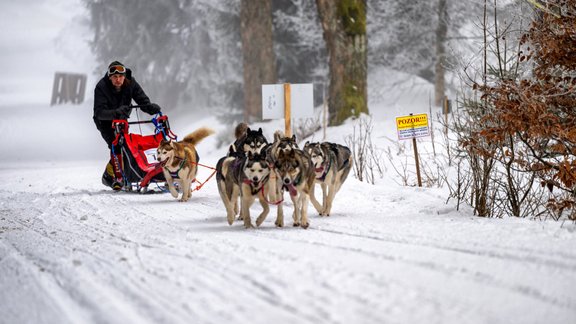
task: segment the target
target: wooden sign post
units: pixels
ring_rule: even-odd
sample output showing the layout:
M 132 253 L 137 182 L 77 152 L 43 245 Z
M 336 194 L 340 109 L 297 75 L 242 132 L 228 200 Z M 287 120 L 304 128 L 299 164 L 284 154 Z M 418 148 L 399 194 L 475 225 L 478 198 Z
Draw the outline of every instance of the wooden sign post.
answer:
M 290 99 L 291 93 L 290 83 L 285 83 L 284 86 L 284 104 L 285 110 L 284 108 L 285 128 L 285 136 L 290 137 L 292 136 L 291 131 L 291 97 Z
M 430 135 L 428 123 L 428 119 L 427 114 L 414 115 L 411 113 L 407 116 L 397 117 L 396 120 L 399 140 L 412 139 L 413 148 L 414 150 L 416 171 L 417 175 L 418 186 L 421 187 L 422 185 L 419 162 L 419 158 L 418 154 L 416 138 Z
M 421 175 L 420 171 L 419 162 L 419 158 L 416 139 L 415 136 L 412 140 L 414 152 L 415 159 L 415 163 L 417 176 L 418 186 L 421 187 L 422 187 Z
M 262 119 L 276 119 L 285 118 L 285 136 L 292 137 L 291 122 L 292 118 L 308 118 L 313 117 L 313 84 L 295 84 L 285 83 L 283 84 L 262 85 Z

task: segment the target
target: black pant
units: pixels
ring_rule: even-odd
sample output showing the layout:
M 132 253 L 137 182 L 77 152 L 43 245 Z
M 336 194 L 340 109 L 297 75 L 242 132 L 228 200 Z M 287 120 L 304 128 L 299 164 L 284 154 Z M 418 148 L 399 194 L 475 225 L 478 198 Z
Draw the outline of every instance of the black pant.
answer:
M 104 120 L 99 120 L 94 117 L 94 121 L 98 130 L 100 131 L 101 135 L 107 144 L 110 150 L 112 148 L 112 144 L 115 139 L 115 133 L 113 128 L 112 127 L 112 121 Z

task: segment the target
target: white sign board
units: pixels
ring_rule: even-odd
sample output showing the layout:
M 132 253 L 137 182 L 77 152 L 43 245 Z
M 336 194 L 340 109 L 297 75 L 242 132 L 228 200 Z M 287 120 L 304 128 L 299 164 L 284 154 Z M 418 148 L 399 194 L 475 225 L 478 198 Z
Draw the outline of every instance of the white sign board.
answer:
M 270 85 L 262 85 L 262 119 L 280 119 L 285 117 L 284 88 L 284 84 L 274 84 Z M 290 98 L 291 118 L 308 118 L 313 117 L 313 84 L 290 84 Z

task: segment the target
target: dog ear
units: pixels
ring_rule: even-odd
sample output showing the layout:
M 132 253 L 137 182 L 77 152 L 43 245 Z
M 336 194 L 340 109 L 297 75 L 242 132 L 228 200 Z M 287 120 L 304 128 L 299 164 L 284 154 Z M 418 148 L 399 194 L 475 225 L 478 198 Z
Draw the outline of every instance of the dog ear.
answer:
M 279 140 L 283 137 L 284 133 L 283 135 L 282 131 L 278 130 L 274 133 L 274 142 L 281 141 Z
M 292 141 L 296 143 L 296 137 L 294 133 L 291 138 Z
M 260 134 L 261 135 L 263 131 L 262 132 L 262 128 L 259 128 L 258 130 L 258 134 Z

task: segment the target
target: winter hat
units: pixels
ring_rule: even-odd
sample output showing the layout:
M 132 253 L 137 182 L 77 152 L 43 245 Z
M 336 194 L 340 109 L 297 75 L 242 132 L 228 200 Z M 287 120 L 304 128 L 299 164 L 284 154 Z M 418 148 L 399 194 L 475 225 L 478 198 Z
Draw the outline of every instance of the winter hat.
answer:
M 107 75 L 110 76 L 116 74 L 126 74 L 126 68 L 123 64 L 118 61 L 113 61 L 113 62 L 109 64 L 108 69 Z

